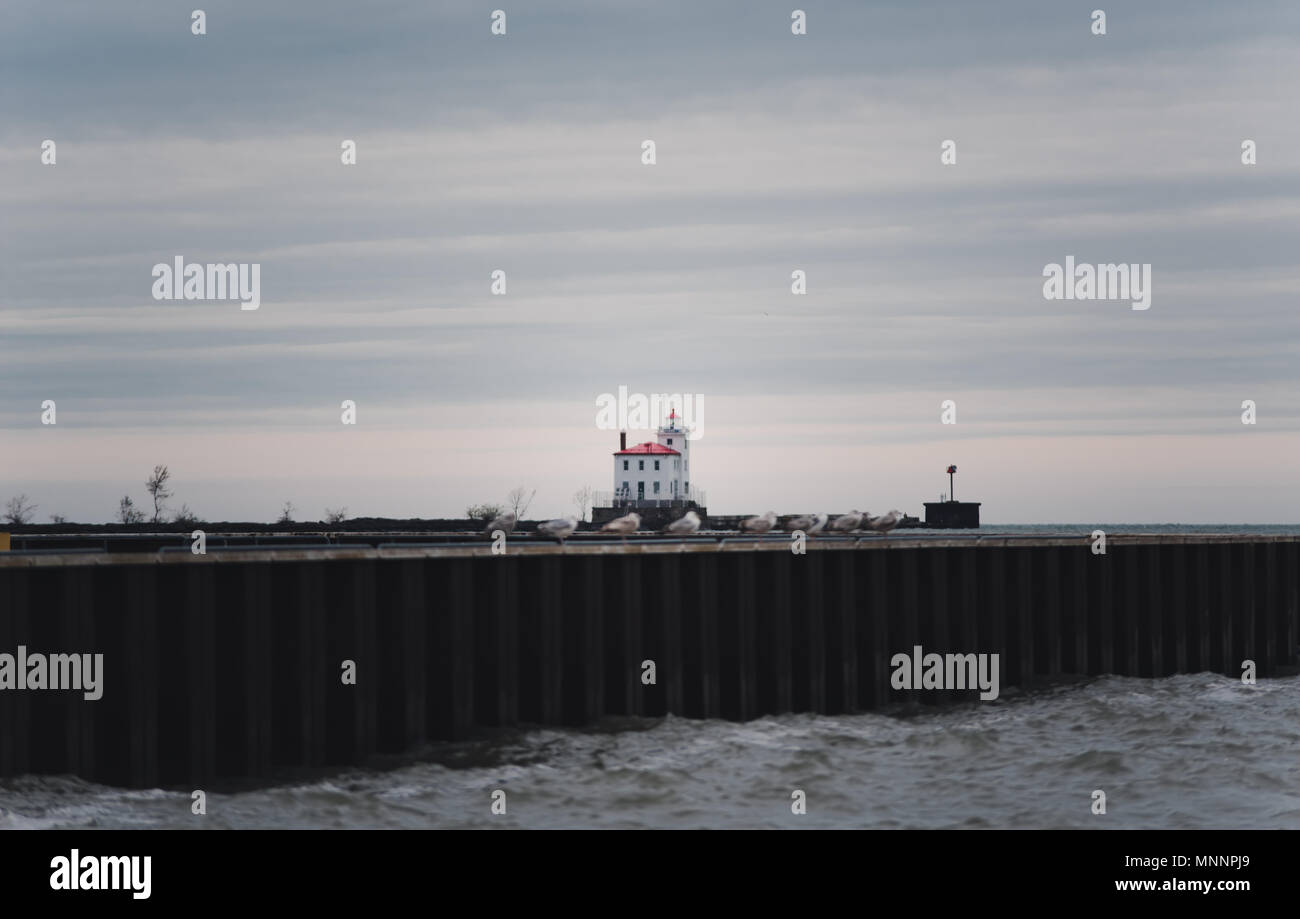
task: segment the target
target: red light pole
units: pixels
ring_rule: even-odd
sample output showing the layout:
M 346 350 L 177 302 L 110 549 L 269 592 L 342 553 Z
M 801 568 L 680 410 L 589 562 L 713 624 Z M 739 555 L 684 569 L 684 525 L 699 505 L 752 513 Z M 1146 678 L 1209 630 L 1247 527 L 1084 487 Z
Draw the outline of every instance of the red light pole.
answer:
M 955 501 L 954 486 L 954 478 L 957 468 L 955 465 L 950 465 L 947 470 L 950 477 L 950 502 Z

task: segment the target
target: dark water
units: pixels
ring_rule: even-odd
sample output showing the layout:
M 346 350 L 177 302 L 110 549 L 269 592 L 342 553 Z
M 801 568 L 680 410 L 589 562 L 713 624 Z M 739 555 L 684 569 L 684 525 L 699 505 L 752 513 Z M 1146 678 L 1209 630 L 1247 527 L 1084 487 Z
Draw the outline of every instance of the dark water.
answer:
M 308 782 L 234 794 L 208 793 L 208 816 L 191 816 L 188 792 L 116 790 L 69 778 L 25 777 L 0 784 L 0 827 L 240 827 L 853 827 L 1300 828 L 1300 678 L 1269 680 L 1250 687 L 1227 677 L 1199 674 L 1160 679 L 1106 678 L 915 715 L 781 716 L 741 724 L 673 718 L 614 723 L 596 729 L 520 732 L 430 751 L 434 758 L 390 771 L 357 771 Z M 1095 788 L 1107 793 L 1107 814 L 1094 817 L 1089 809 Z M 494 817 L 489 804 L 494 789 L 506 791 L 507 814 Z M 791 814 L 791 792 L 799 788 L 807 795 L 807 815 Z

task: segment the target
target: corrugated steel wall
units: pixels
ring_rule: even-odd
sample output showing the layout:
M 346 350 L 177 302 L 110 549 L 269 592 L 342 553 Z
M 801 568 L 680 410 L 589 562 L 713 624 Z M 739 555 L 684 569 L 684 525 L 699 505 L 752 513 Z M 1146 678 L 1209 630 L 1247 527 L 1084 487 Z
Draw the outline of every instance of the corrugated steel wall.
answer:
M 280 770 L 365 763 L 376 754 L 405 754 L 430 741 L 463 738 L 478 728 L 520 724 L 581 725 L 607 715 L 745 719 L 791 711 L 835 713 L 976 699 L 977 691 L 892 690 L 890 657 L 920 644 L 926 652 L 999 653 L 1004 690 L 1072 674 L 1164 675 L 1209 670 L 1237 677 L 1249 657 L 1263 678 L 1295 665 L 1300 615 L 1300 542 L 1290 539 L 1120 538 L 1100 557 L 1082 540 L 899 542 L 868 547 L 813 547 L 799 557 L 779 546 L 692 549 L 600 547 L 509 554 L 415 550 L 229 554 L 224 556 L 7 557 L 0 561 L 0 652 L 104 653 L 104 698 L 91 703 L 74 691 L 0 690 L 0 775 L 66 773 L 121 786 L 199 786 L 222 778 L 265 779 Z M 356 663 L 356 685 L 341 682 L 345 659 Z M 654 663 L 655 683 L 642 682 L 645 661 Z

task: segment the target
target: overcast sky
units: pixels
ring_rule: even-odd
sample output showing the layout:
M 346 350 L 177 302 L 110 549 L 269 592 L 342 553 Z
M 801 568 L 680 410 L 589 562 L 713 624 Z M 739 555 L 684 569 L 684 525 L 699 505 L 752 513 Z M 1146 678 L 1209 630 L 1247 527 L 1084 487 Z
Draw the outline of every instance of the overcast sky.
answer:
M 530 517 L 569 513 L 578 487 L 611 488 L 616 433 L 595 428 L 597 395 L 618 390 L 703 393 L 706 409 L 692 470 L 714 514 L 902 509 L 917 514 L 947 486 L 946 465 L 959 465 L 957 497 L 982 501 L 985 522 L 1296 522 L 1300 499 L 1297 361 L 1300 230 L 1300 3 L 1281 2 L 805 2 L 808 35 L 790 34 L 791 2 L 248 2 L 202 1 L 208 34 L 192 36 L 189 11 L 171 2 L 97 2 L 0 2 L 0 500 L 25 491 L 40 519 L 110 520 L 123 493 L 145 502 L 144 479 L 156 462 L 171 467 L 177 496 L 204 519 L 273 519 L 288 499 L 306 520 L 343 505 L 354 515 L 456 516 L 521 484 L 538 492 Z M 1125 301 L 1045 301 L 1042 268 L 1065 259 L 1152 264 L 1152 308 L 1134 312 Z M 185 260 L 261 264 L 261 305 L 152 300 L 152 266 Z M 808 295 L 790 294 L 791 270 L 807 271 Z M 492 9 L 507 11 L 507 35 L 490 35 Z M 357 141 L 357 165 L 340 164 L 342 139 Z M 342 400 L 357 402 L 358 425 L 340 424 Z M 492 270 L 507 272 L 508 294 L 490 295 Z M 1092 35 L 1090 12 L 1107 10 L 1107 35 Z M 57 166 L 39 162 L 44 139 L 57 141 Z M 940 424 L 942 400 L 957 402 L 957 425 Z M 957 165 L 939 163 L 943 140 L 957 142 Z M 656 141 L 657 165 L 641 165 L 642 140 Z M 1245 138 L 1258 143 L 1258 165 L 1241 164 Z M 57 401 L 57 425 L 39 423 L 45 399 Z M 1240 423 L 1244 399 L 1257 402 L 1258 424 Z

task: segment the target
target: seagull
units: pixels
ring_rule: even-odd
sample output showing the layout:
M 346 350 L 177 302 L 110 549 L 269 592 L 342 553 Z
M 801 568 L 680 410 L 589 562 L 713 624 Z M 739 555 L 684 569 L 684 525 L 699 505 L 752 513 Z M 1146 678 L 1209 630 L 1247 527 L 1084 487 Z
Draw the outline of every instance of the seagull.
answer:
M 904 515 L 899 510 L 892 510 L 887 514 L 870 519 L 868 525 L 871 529 L 881 533 L 883 536 L 887 536 L 888 532 L 897 526 L 901 521 Z
M 797 530 L 806 530 L 811 527 L 814 521 L 812 516 L 806 515 L 791 517 L 783 527 L 788 532 L 793 532 Z
M 816 534 L 824 528 L 829 518 L 824 514 L 814 514 L 794 517 L 785 523 L 785 531 L 790 532 L 801 530 L 808 535 Z
M 484 534 L 490 534 L 498 529 L 504 531 L 507 535 L 513 532 L 516 525 L 517 520 L 515 512 L 511 511 L 507 511 L 496 516 L 484 529 Z
M 740 523 L 740 531 L 760 534 L 764 534 L 770 531 L 776 523 L 777 516 L 774 512 L 770 511 L 760 516 L 748 518 Z
M 577 517 L 569 516 L 570 517 L 550 520 L 538 525 L 537 532 L 555 538 L 562 544 L 567 537 L 571 536 L 577 528 L 578 522 Z
M 831 526 L 833 530 L 841 532 L 850 532 L 859 529 L 862 525 L 863 520 L 865 515 L 855 509 L 846 514 L 838 516 Z
M 688 510 L 683 517 L 665 526 L 662 531 L 667 534 L 680 536 L 693 535 L 698 531 L 701 525 L 701 521 L 695 510 Z
M 622 535 L 625 543 L 627 534 L 636 532 L 640 528 L 641 516 L 635 512 L 630 512 L 623 516 L 609 521 L 601 527 L 600 532 L 605 533 L 616 533 Z

